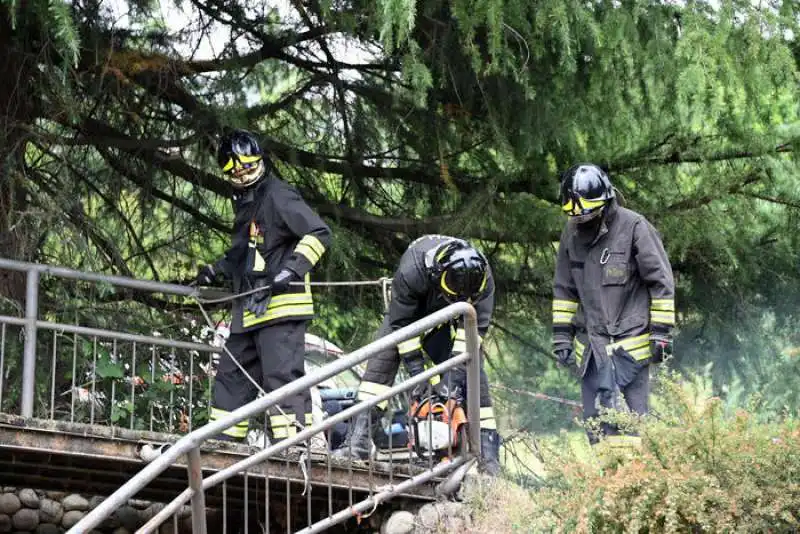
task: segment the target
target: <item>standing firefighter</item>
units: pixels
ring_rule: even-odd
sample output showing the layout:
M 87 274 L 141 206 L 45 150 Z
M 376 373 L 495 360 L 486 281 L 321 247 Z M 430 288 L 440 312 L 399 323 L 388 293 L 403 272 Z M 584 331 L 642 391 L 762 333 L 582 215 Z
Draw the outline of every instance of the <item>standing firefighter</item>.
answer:
M 488 263 L 484 256 L 466 241 L 448 236 L 427 235 L 413 241 L 401 258 L 399 266 L 393 277 L 389 310 L 376 337 L 380 338 L 435 312 L 456 301 L 466 301 L 473 304 L 477 312 L 479 333 L 482 339 L 489 326 L 494 304 L 494 283 Z M 438 364 L 466 350 L 464 326 L 461 319 L 435 328 L 416 338 L 412 338 L 370 359 L 358 392 L 359 401 L 385 393 L 392 385 L 401 360 L 412 377 L 420 373 L 429 365 L 425 355 Z M 499 473 L 499 439 L 485 372 L 481 367 L 480 386 L 480 414 L 469 414 L 470 418 L 479 417 L 481 429 L 481 461 L 478 467 L 487 474 Z M 386 407 L 385 401 L 369 414 L 363 411 L 351 425 L 343 445 L 335 452 L 335 456 L 367 459 L 373 446 L 371 434 Z M 443 377 L 437 377 L 431 381 L 433 388 L 443 394 L 451 387 L 458 386 L 465 392 L 466 372 L 463 366 L 452 370 Z
M 563 175 L 560 196 L 562 208 L 569 218 L 560 239 L 554 282 L 553 318 L 554 352 L 561 364 L 567 366 L 579 363 L 582 380 L 582 396 L 584 419 L 598 417 L 595 401 L 598 396 L 602 406 L 613 409 L 618 391 L 622 393 L 631 411 L 640 414 L 648 413 L 649 379 L 649 364 L 661 362 L 671 352 L 674 318 L 674 285 L 671 267 L 657 231 L 643 216 L 618 205 L 613 187 L 606 173 L 596 165 L 580 164 L 571 168 Z M 617 428 L 606 424 L 601 429 L 615 441 L 637 447 L 639 439 L 633 436 L 623 437 Z M 593 445 L 599 437 L 590 431 L 588 436 Z
M 231 247 L 219 261 L 200 269 L 196 282 L 203 285 L 211 284 L 221 275 L 233 280 L 233 291 L 238 294 L 258 288 L 265 289 L 234 301 L 231 334 L 226 346 L 248 374 L 268 392 L 304 376 L 304 338 L 307 322 L 313 317 L 314 311 L 308 274 L 330 244 L 331 230 L 304 201 L 296 190 L 277 177 L 272 163 L 262 152 L 254 135 L 245 131 L 235 131 L 221 138 L 217 156 L 219 166 L 234 188 L 233 199 L 235 214 Z M 222 356 L 216 376 L 210 420 L 217 420 L 256 398 L 257 388 L 230 358 Z M 310 393 L 306 391 L 281 402 L 282 412 L 272 409 L 269 417 L 270 435 L 274 442 L 296 434 L 298 424 L 311 425 Z M 247 435 L 248 421 L 243 421 L 225 431 L 221 439 L 240 440 Z M 304 285 L 289 285 L 297 281 L 306 281 Z

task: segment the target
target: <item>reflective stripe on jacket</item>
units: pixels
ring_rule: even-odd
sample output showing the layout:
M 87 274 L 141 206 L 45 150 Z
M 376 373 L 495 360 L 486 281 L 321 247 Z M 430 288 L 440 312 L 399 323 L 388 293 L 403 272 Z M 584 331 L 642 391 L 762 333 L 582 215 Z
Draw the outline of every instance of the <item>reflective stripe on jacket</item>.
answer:
M 243 299 L 234 300 L 231 332 L 236 333 L 254 329 L 275 321 L 312 319 L 314 312 L 309 272 L 319 260 L 331 243 L 331 231 L 324 222 L 305 202 L 295 188 L 276 177 L 271 175 L 253 188 L 237 194 L 233 198 L 235 217 L 232 234 L 232 244 L 224 257 L 215 264 L 217 269 L 233 280 L 233 289 L 237 294 L 251 289 L 253 276 L 262 276 L 268 284 L 284 268 L 292 270 L 305 285 L 291 286 L 287 293 L 272 296 L 265 314 L 258 318 L 243 309 Z
M 612 203 L 608 208 L 596 236 L 589 235 L 570 220 L 565 227 L 559 245 L 554 284 L 553 311 L 554 349 L 572 347 L 576 329 L 573 321 L 580 306 L 592 355 L 602 361 L 616 348 L 621 348 L 640 361 L 650 357 L 650 334 L 669 335 L 674 325 L 674 284 L 672 270 L 658 233 L 642 215 Z

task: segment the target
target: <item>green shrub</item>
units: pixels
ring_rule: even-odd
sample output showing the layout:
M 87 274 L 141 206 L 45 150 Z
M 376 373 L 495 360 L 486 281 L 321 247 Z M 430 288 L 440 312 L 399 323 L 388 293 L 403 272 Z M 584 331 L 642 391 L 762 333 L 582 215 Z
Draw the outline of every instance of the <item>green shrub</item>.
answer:
M 754 414 L 742 409 L 727 414 L 719 398 L 700 398 L 688 383 L 673 376 L 660 379 L 654 398 L 657 414 L 641 422 L 628 417 L 625 423 L 636 428 L 642 437 L 643 449 L 630 458 L 615 465 L 600 445 L 590 459 L 570 445 L 566 435 L 559 441 L 539 444 L 547 471 L 544 485 L 527 493 L 528 500 L 521 511 L 520 498 L 515 498 L 513 511 L 504 511 L 501 500 L 494 505 L 483 503 L 480 507 L 493 515 L 512 514 L 526 519 L 506 532 L 603 532 L 648 533 L 675 532 L 800 532 L 800 432 L 796 420 L 787 417 L 775 422 L 761 423 Z M 626 419 L 617 414 L 604 416 L 614 420 Z

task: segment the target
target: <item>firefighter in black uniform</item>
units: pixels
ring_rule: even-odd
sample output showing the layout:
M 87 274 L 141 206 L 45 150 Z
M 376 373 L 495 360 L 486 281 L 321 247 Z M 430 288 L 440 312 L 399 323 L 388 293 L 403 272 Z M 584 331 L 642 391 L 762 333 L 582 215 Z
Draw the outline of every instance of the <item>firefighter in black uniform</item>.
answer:
M 484 256 L 464 240 L 440 235 L 426 235 L 414 241 L 402 256 L 392 281 L 390 302 L 388 312 L 376 337 L 383 337 L 457 301 L 469 301 L 477 311 L 479 333 L 482 339 L 488 330 L 494 304 L 494 284 L 489 265 Z M 419 375 L 429 363 L 425 355 L 435 364 L 441 363 L 449 358 L 466 350 L 464 325 L 456 321 L 436 328 L 418 337 L 406 341 L 370 359 L 358 391 L 359 401 L 385 393 L 393 384 L 401 359 L 411 376 Z M 486 374 L 481 367 L 480 401 L 481 453 L 480 470 L 493 475 L 499 472 L 499 439 Z M 362 412 L 351 425 L 344 443 L 333 453 L 342 458 L 366 459 L 370 456 L 373 446 L 370 430 L 375 428 L 387 405 L 385 401 L 369 414 Z M 431 381 L 434 388 L 460 386 L 465 393 L 466 372 L 463 366 Z
M 582 396 L 585 420 L 597 417 L 596 398 L 606 408 L 616 408 L 617 392 L 621 393 L 631 411 L 640 414 L 648 413 L 649 364 L 661 362 L 672 351 L 672 330 L 675 324 L 674 283 L 671 267 L 658 232 L 642 215 L 618 205 L 613 187 L 607 174 L 595 164 L 580 164 L 569 169 L 562 178 L 561 191 L 562 210 L 570 216 L 560 240 L 554 279 L 553 322 L 554 352 L 560 363 L 567 366 L 578 364 L 582 383 Z M 627 447 L 639 447 L 639 437 L 622 436 L 616 427 L 604 424 L 601 429 L 611 442 Z M 589 438 L 593 445 L 599 437 L 590 431 Z
M 234 300 L 231 333 L 226 346 L 250 376 L 268 392 L 304 376 L 304 339 L 307 323 L 314 315 L 309 273 L 331 243 L 331 230 L 304 201 L 295 189 L 277 177 L 272 163 L 262 152 L 254 135 L 246 131 L 238 130 L 222 137 L 218 151 L 218 164 L 234 188 L 233 199 L 235 214 L 231 246 L 221 259 L 200 269 L 196 282 L 201 285 L 210 285 L 220 276 L 232 279 L 234 292 L 238 294 L 261 287 L 265 290 Z M 210 420 L 217 420 L 254 399 L 258 390 L 229 357 L 221 357 L 216 376 Z M 270 412 L 269 427 L 272 442 L 295 435 L 298 424 L 311 425 L 311 394 L 306 391 L 284 401 L 280 407 L 283 413 L 273 408 Z M 243 421 L 225 430 L 220 439 L 241 440 L 247 435 L 248 421 Z

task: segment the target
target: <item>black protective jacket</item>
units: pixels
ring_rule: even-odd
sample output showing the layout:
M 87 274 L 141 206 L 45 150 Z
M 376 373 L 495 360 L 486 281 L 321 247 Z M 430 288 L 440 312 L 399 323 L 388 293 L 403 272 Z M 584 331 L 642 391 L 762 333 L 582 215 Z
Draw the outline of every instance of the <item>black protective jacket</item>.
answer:
M 658 232 L 642 215 L 619 206 L 614 202 L 608 207 L 599 227 L 590 232 L 585 231 L 588 227 L 568 222 L 561 236 L 554 281 L 553 320 L 554 350 L 573 348 L 574 324 L 575 315 L 580 305 L 589 348 L 581 363 L 584 369 L 590 355 L 598 359 L 598 367 L 612 355 L 624 355 L 636 362 L 645 363 L 651 355 L 650 344 L 651 336 L 669 336 L 675 323 L 674 308 L 674 284 L 672 270 Z
M 235 194 L 233 200 L 235 214 L 231 247 L 215 265 L 215 269 L 232 279 L 234 293 L 240 293 L 251 289 L 259 278 L 269 283 L 283 269 L 290 269 L 299 281 L 309 281 L 309 272 L 331 244 L 331 231 L 321 218 L 309 207 L 294 188 L 272 174 L 253 187 Z M 311 289 L 308 283 L 303 286 L 292 286 L 288 292 L 271 296 L 266 313 L 258 318 L 243 309 L 243 299 L 234 300 L 231 332 L 237 333 L 261 327 L 271 322 L 312 319 L 314 313 Z
M 456 238 L 439 235 L 425 235 L 412 242 L 402 256 L 392 281 L 392 294 L 388 312 L 389 322 L 392 331 L 399 329 L 443 308 L 450 304 L 443 297 L 431 275 L 435 253 L 444 244 Z M 488 330 L 494 306 L 494 295 L 495 287 L 491 271 L 487 266 L 487 283 L 483 293 L 473 304 L 477 313 L 479 336 L 483 337 Z M 421 354 L 421 338 L 415 338 L 399 344 L 398 349 L 402 358 L 409 359 Z M 457 353 L 465 351 L 463 324 L 458 324 L 453 352 Z

